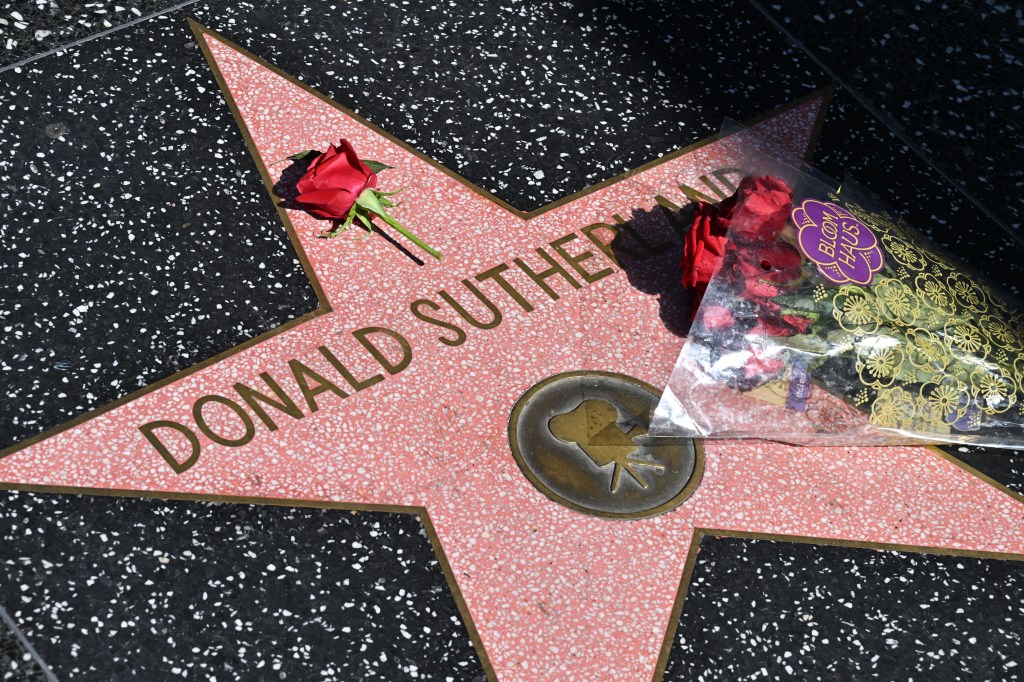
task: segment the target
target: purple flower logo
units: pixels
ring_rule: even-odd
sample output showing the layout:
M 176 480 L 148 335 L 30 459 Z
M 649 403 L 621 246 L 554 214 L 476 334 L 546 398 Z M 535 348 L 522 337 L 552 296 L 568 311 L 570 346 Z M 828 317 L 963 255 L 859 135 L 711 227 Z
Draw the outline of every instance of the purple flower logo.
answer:
M 862 285 L 870 284 L 874 276 L 884 265 L 884 258 L 875 233 L 847 210 L 835 204 L 809 199 L 792 211 L 792 219 L 799 231 L 798 241 L 801 251 L 816 264 L 820 275 L 837 284 L 852 283 Z

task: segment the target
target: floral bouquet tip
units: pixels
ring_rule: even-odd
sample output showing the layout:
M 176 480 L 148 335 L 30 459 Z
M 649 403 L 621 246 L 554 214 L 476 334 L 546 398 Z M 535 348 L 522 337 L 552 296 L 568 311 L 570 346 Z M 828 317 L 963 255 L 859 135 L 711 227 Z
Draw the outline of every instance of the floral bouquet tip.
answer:
M 929 442 L 960 442 L 1002 447 L 1024 447 L 1024 313 L 1019 302 L 922 235 L 864 191 L 848 182 L 841 189 L 821 181 L 821 176 L 787 166 L 741 144 L 741 167 L 751 169 L 734 194 L 717 205 L 700 203 L 684 246 L 682 284 L 690 291 L 692 326 L 652 425 L 652 435 L 771 439 L 800 444 L 831 445 L 882 445 Z

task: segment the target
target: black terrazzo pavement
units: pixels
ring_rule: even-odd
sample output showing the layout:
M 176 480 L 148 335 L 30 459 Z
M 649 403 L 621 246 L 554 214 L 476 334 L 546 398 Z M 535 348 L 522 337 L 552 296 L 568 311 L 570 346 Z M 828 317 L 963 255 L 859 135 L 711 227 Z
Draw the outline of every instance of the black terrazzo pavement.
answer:
M 0 199 L 7 216 L 0 224 L 0 300 L 19 302 L 15 310 L 0 309 L 0 383 L 17 397 L 0 407 L 1 436 L 11 443 L 311 310 L 315 301 L 184 19 L 195 18 L 332 96 L 522 209 L 533 208 L 718 130 L 722 117 L 748 118 L 828 83 L 830 78 L 744 1 L 701 3 L 557 1 L 482 5 L 464 0 L 318 4 L 275 0 L 265 3 L 199 3 L 0 74 Z M 276 654 L 292 679 L 306 679 L 329 666 L 337 680 L 364 669 L 371 679 L 411 679 L 410 660 L 419 674 L 470 680 L 482 674 L 425 538 L 409 517 L 244 508 L 260 546 L 236 537 L 238 506 L 3 493 L 0 509 L 0 599 L 55 667 L 78 679 L 110 679 L 105 665 L 165 680 L 174 666 L 193 662 L 192 677 L 222 669 L 216 679 L 267 679 Z M 837 93 L 815 158 L 827 173 L 851 172 L 940 242 L 1008 287 L 1020 284 L 1020 251 L 847 93 Z M 975 609 L 934 627 L 943 636 L 991 617 L 1020 580 L 1019 564 L 971 585 L 951 580 L 948 567 L 913 557 L 892 557 L 896 573 L 914 570 L 924 591 L 945 581 L 952 596 Z M 829 587 L 857 614 L 890 609 L 909 628 L 934 626 L 867 578 L 831 568 Z M 282 558 L 293 554 L 309 578 L 285 591 L 293 603 L 327 607 L 335 633 L 304 623 L 290 605 L 274 606 Z M 960 13 L 957 33 L 918 21 L 927 50 L 974 50 L 985 21 Z M 1019 111 L 1011 96 L 990 106 L 997 118 L 972 118 L 984 145 L 996 139 L 997 162 L 1014 158 L 1003 130 Z M 1022 455 L 951 451 L 1017 490 L 1024 490 Z M 704 606 L 691 598 L 684 613 L 720 637 L 741 630 L 725 613 L 738 600 L 722 592 Z M 34 23 L 21 31 L 52 30 L 52 44 L 102 29 L 47 15 L 35 0 Z M 812 548 L 789 559 L 788 569 L 814 580 L 822 551 L 852 565 L 863 550 Z M 889 83 L 891 64 L 852 57 L 830 62 L 847 82 L 859 82 L 843 69 L 859 65 L 869 83 Z M 783 579 L 761 618 L 781 613 L 800 593 Z M 825 676 L 836 652 L 828 645 L 801 662 Z M 843 670 L 869 670 L 871 661 L 844 641 Z M 716 570 L 734 575 L 754 560 L 724 552 Z M 45 43 L 21 43 L 6 63 L 45 51 Z M 916 74 L 916 92 L 945 76 L 930 67 Z M 855 637 L 867 651 L 884 645 L 866 625 Z M 172 575 L 192 592 L 136 580 Z M 365 553 L 379 558 L 372 571 L 382 590 L 366 586 Z M 407 639 L 393 628 L 401 621 L 414 636 L 435 625 L 434 639 Z M 737 667 L 764 654 L 737 644 Z M 353 629 L 351 645 L 326 644 L 344 626 Z M 1004 203 L 1020 201 L 1020 185 L 1001 184 Z M 905 113 L 907 131 L 926 129 L 913 107 Z M 330 575 L 316 576 L 314 566 L 330 551 Z M 110 6 L 90 3 L 62 13 L 74 16 Z M 117 662 L 108 657 L 111 629 L 119 638 Z M 920 637 L 946 651 L 964 644 Z M 793 17 L 817 3 L 785 4 Z M 1015 679 L 973 667 L 983 679 Z M 393 608 L 372 609 L 376 592 Z M 157 633 L 125 625 L 145 619 Z M 1019 618 L 1003 629 L 1019 640 Z M 972 576 L 995 570 L 965 563 Z M 221 169 L 204 185 L 200 169 Z M 0 23 L 0 47 L 10 30 Z M 973 167 L 988 183 L 993 173 Z M 1008 640 L 996 631 L 992 646 Z
M 0 392 L 8 397 L 0 427 L 0 449 L 59 424 L 229 348 L 317 307 L 316 299 L 210 70 L 180 15 L 160 17 L 4 74 L 0 109 L 0 195 L 5 217 L 0 225 L 0 324 L 5 336 L 0 362 Z
M 742 0 L 684 6 L 673 0 L 626 2 L 579 0 L 518 1 L 488 4 L 469 0 L 339 3 L 308 9 L 294 0 L 270 0 L 266 2 L 198 3 L 186 11 L 205 25 L 345 105 L 522 210 L 534 209 L 719 131 L 724 115 L 744 121 L 829 84 L 828 79 Z M 722 74 L 746 74 L 741 78 L 723 78 Z M 728 34 L 728 45 L 715 38 Z
M 1018 562 L 737 539 L 704 537 L 669 658 L 665 679 L 701 682 L 713 680 L 868 680 L 933 682 L 1020 679 L 1024 673 L 1024 575 Z
M 1004 0 L 949 1 L 945 0 L 889 0 L 880 3 L 863 0 L 760 0 L 762 6 L 855 90 L 884 114 L 888 123 L 905 133 L 935 162 L 1017 231 L 1024 229 L 1024 170 L 1018 160 L 1024 148 L 1024 38 L 1024 5 Z
M 962 194 L 929 169 L 928 165 L 846 93 L 838 90 L 829 109 L 815 155 L 815 167 L 840 180 L 848 175 L 874 193 L 915 227 L 973 267 L 1016 295 L 1024 295 L 1024 243 L 1008 239 L 1001 228 L 985 220 Z
M 102 32 L 112 30 L 125 24 L 178 4 L 182 0 L 125 0 L 84 2 L 63 0 L 6 0 L 0 3 L 0 66 L 12 64 Z
M 420 520 L 410 515 L 113 498 L 9 494 L 0 509 L 5 535 L 0 555 L 0 600 L 60 680 L 205 680 L 473 680 L 482 676 L 481 666 Z
M 1024 451 L 1018 450 L 997 450 L 971 446 L 955 446 L 951 445 L 942 447 L 945 451 L 954 456 L 964 463 L 999 482 L 1018 494 L 1024 496 Z
M 0 680 L 7 682 L 46 682 L 53 679 L 51 671 L 34 654 L 25 644 L 25 640 L 4 609 L 0 609 Z

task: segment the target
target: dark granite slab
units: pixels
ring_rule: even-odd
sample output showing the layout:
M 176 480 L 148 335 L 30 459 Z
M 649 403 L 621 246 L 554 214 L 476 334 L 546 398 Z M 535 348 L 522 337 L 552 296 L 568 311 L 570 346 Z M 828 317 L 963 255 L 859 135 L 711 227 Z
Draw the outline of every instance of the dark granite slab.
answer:
M 880 112 L 886 124 L 899 131 L 934 163 L 1020 233 L 1024 226 L 1024 172 L 1017 160 L 1024 145 L 1024 125 L 1021 118 L 1024 90 L 1020 75 L 1024 67 L 1024 13 L 1019 3 L 990 0 L 968 3 L 929 0 L 895 0 L 883 3 L 854 0 L 768 0 L 760 3 L 767 11 L 854 90 Z
M 99 34 L 114 31 L 121 27 L 172 7 L 188 4 L 182 0 L 105 0 L 85 2 L 62 0 L 6 0 L 0 3 L 0 67 L 21 62 Z
M 239 133 L 181 14 L 157 18 L 2 74 L 0 133 L 0 202 L 4 215 L 0 261 L 0 324 L 5 332 L 0 390 L 7 397 L 0 426 L 1 448 L 93 409 L 280 325 L 316 307 L 316 299 Z
M 1019 680 L 1024 660 L 1024 575 L 1018 562 L 740 539 L 707 537 L 702 541 L 668 664 L 665 680 L 877 680 L 896 681 Z
M 1024 495 L 1024 451 L 987 448 L 972 446 L 944 446 L 943 450 L 952 455 L 962 462 L 999 482 L 1020 495 Z
M 7 681 L 30 682 L 49 682 L 56 679 L 49 668 L 39 657 L 37 653 L 18 628 L 6 611 L 0 607 L 0 680 Z
M 0 601 L 61 680 L 207 679 L 474 680 L 482 675 L 481 666 L 429 541 L 418 519 L 409 515 L 111 498 L 7 494 L 0 507 L 0 523 L 5 530 L 0 557 Z
M 829 84 L 829 79 L 742 0 L 706 5 L 657 0 L 596 2 L 585 0 L 483 4 L 466 0 L 446 2 L 349 2 L 308 9 L 294 0 L 262 2 L 199 3 L 186 10 L 200 22 L 331 97 L 522 210 L 534 209 L 719 131 L 724 115 L 744 121 Z M 728 33 L 728 45 L 717 37 Z

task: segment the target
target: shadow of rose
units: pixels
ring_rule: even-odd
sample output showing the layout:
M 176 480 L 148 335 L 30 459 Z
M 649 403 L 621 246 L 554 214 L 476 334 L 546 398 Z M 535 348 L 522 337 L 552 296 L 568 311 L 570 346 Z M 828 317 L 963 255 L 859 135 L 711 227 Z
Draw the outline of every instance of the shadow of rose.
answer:
M 658 206 L 651 210 L 635 209 L 626 221 L 616 216 L 617 233 L 611 244 L 611 249 L 632 286 L 643 293 L 657 297 L 659 304 L 659 315 L 666 328 L 672 333 L 681 337 L 687 336 L 690 326 L 688 311 L 688 296 L 681 282 L 682 271 L 680 265 L 683 249 L 683 236 L 691 225 L 695 206 L 690 204 L 678 211 Z
M 273 194 L 282 200 L 278 204 L 285 209 L 302 209 L 295 201 L 298 195 L 297 184 L 305 174 L 312 163 L 320 154 L 316 153 L 299 160 L 292 160 L 290 165 L 286 167 L 273 187 Z

